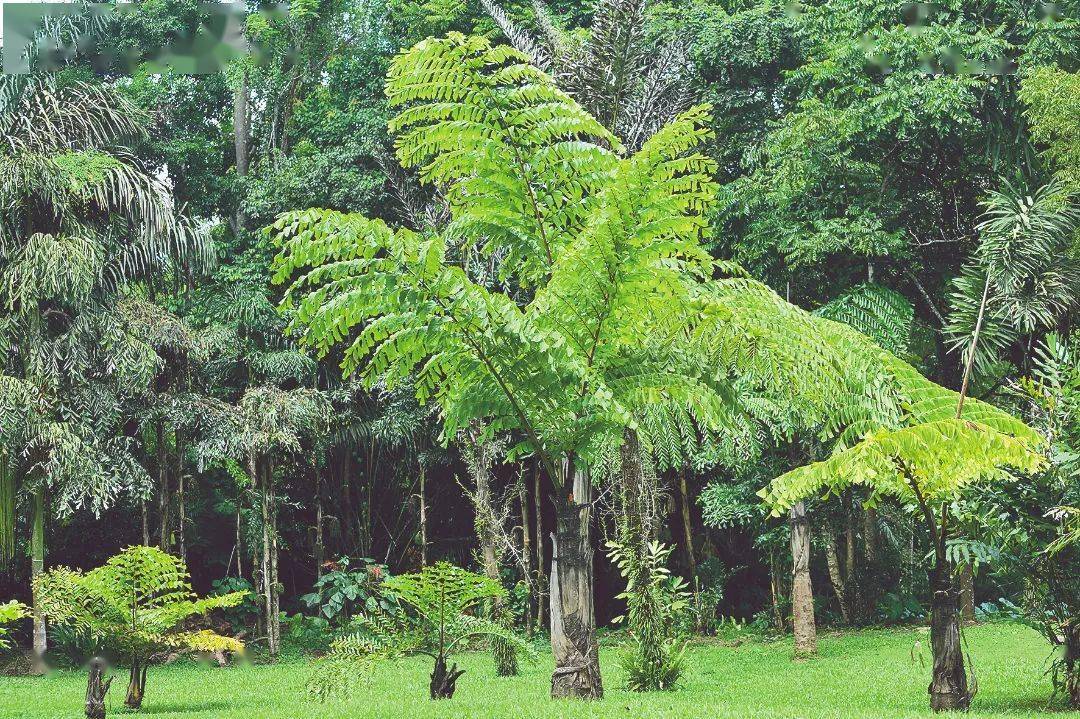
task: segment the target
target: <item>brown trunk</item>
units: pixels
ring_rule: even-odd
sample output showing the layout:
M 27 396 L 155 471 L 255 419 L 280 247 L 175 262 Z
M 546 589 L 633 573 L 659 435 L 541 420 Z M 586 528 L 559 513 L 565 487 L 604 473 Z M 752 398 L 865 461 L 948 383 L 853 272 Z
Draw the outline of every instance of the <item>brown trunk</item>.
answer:
M 145 695 L 145 691 L 147 668 L 145 661 L 137 657 L 133 657 L 129 675 L 129 683 L 125 700 L 125 706 L 133 710 L 140 710 Z
M 975 618 L 974 585 L 974 575 L 972 563 L 965 563 L 960 567 L 959 578 L 959 595 L 961 620 L 965 622 L 974 622 Z
M 846 587 L 840 568 L 837 553 L 835 538 L 830 530 L 826 530 L 825 537 L 825 545 L 827 566 L 831 583 L 837 598 L 844 623 L 849 625 L 850 621 L 847 598 L 845 593 Z
M 528 493 L 523 473 L 519 473 L 517 485 L 519 503 L 521 515 L 522 539 L 522 569 L 527 585 L 532 589 L 533 581 L 532 581 L 530 524 L 529 513 Z M 534 632 L 532 598 L 531 596 L 525 608 L 526 635 L 531 639 Z
M 561 487 L 573 487 L 568 497 L 559 497 L 556 502 L 556 532 L 553 538 L 553 553 L 550 586 L 551 642 L 555 663 L 551 684 L 552 698 L 569 698 L 598 699 L 603 697 L 595 624 L 593 589 L 593 557 L 589 534 L 590 520 L 591 485 L 587 472 L 576 469 L 568 458 L 562 464 L 563 475 L 571 479 Z
M 950 567 L 939 558 L 931 577 L 932 598 L 931 602 L 930 637 L 933 660 L 932 681 L 928 689 L 931 701 L 931 708 L 936 712 L 942 711 L 965 710 L 969 708 L 971 697 L 968 687 L 960 638 L 960 627 L 958 607 L 958 591 L 952 582 Z
M 430 677 L 429 691 L 431 700 L 452 698 L 456 688 L 456 681 L 463 674 L 465 670 L 458 670 L 456 663 L 447 668 L 445 658 L 441 655 L 436 658 L 434 669 Z
M 691 516 L 685 468 L 680 467 L 678 474 L 678 479 L 685 557 L 689 578 L 692 583 L 697 576 L 697 565 L 693 546 Z
M 784 631 L 785 625 L 779 602 L 779 579 L 777 575 L 776 568 L 775 556 L 772 550 L 770 550 L 770 563 L 769 561 L 770 572 L 769 576 L 770 582 L 770 593 L 774 627 L 780 631 Z
M 542 628 L 546 625 L 547 589 L 547 575 L 545 574 L 544 537 L 543 533 L 541 474 L 539 463 L 534 468 L 534 507 L 536 550 L 536 585 L 537 607 L 537 627 Z
M 271 479 L 267 461 L 253 458 L 250 463 L 253 475 L 259 484 L 261 499 L 262 539 L 262 557 L 261 566 L 265 629 L 267 637 L 268 652 L 271 657 L 276 657 L 278 652 L 276 627 L 278 623 L 275 611 L 276 601 L 275 581 L 273 563 L 273 520 L 272 499 L 270 487 Z
M 111 684 L 112 678 L 104 679 L 105 661 L 99 657 L 95 657 L 90 662 L 87 688 L 85 698 L 85 714 L 88 719 L 105 719 L 106 715 L 105 697 Z
M 273 639 L 272 646 L 272 656 L 277 656 L 280 650 L 280 601 L 281 587 L 278 570 L 278 555 L 277 508 L 271 463 L 268 459 L 266 470 L 266 485 L 268 489 L 271 521 L 270 532 L 271 539 L 270 550 L 270 586 L 271 608 L 269 630 Z
M 185 483 L 182 468 L 178 467 L 177 484 L 177 506 L 178 510 L 177 533 L 178 556 L 186 562 L 186 550 L 185 527 L 186 518 L 185 495 Z
M 812 587 L 809 567 L 810 559 L 810 529 L 803 502 L 799 502 L 791 508 L 790 515 L 791 538 L 790 542 L 793 562 L 792 585 L 792 605 L 793 627 L 796 658 L 815 654 L 817 650 L 816 626 L 814 612 Z

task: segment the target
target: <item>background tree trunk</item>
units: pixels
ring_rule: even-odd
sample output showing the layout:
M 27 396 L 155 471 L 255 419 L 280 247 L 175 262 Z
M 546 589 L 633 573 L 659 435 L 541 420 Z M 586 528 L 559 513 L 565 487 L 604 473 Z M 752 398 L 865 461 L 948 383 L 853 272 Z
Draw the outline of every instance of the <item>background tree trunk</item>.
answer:
M 844 624 L 851 624 L 851 619 L 848 609 L 848 599 L 846 595 L 846 587 L 839 563 L 835 538 L 831 531 L 827 529 L 824 535 L 827 566 L 831 583 L 838 601 Z
M 542 629 L 547 622 L 546 611 L 548 595 L 548 581 L 545 566 L 543 522 L 542 505 L 541 472 L 538 462 L 534 469 L 534 509 L 536 548 L 536 585 L 537 607 L 537 627 Z
M 678 472 L 678 482 L 684 546 L 686 566 L 689 575 L 688 580 L 691 586 L 695 586 L 695 580 L 697 576 L 697 567 L 693 544 L 690 503 L 685 468 L 681 466 Z
M 563 459 L 564 476 L 569 476 L 572 491 L 568 498 L 559 497 L 556 502 L 556 532 L 553 536 L 553 554 L 550 584 L 551 642 L 555 663 L 551 684 L 552 698 L 571 698 L 602 699 L 603 693 L 595 628 L 593 588 L 593 565 L 592 548 L 589 535 L 591 486 L 587 472 L 575 469 L 570 459 Z
M 32 501 L 33 509 L 31 539 L 31 580 L 36 580 L 44 571 L 45 543 L 45 488 L 40 486 L 34 490 Z M 33 612 L 33 651 L 34 655 L 32 670 L 36 673 L 42 673 L 44 669 L 44 655 L 47 649 L 47 636 L 45 620 L 35 592 Z
M 525 609 L 526 636 L 531 639 L 534 631 L 532 602 L 536 583 L 532 579 L 532 553 L 530 533 L 530 525 L 528 499 L 528 494 L 523 471 L 518 474 L 517 487 L 519 504 L 521 515 L 522 539 L 522 569 L 526 582 L 530 589 L 530 596 Z
M 791 540 L 790 541 L 793 561 L 792 606 L 794 640 L 796 657 L 810 656 L 816 653 L 817 647 L 816 626 L 814 612 L 812 587 L 809 567 L 810 559 L 810 529 L 803 502 L 798 502 L 790 511 Z
M 426 498 L 426 477 L 424 468 L 421 466 L 419 481 L 419 520 L 421 540 L 421 560 L 422 566 L 428 566 L 428 561 L 427 550 L 428 546 L 427 531 Z

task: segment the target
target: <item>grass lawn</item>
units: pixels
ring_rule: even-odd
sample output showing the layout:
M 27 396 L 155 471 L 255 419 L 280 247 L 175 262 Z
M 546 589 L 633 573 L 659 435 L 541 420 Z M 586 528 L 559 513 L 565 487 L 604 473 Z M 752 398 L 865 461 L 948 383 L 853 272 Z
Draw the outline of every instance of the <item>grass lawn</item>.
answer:
M 930 669 L 919 662 L 919 653 L 928 661 L 926 630 L 903 628 L 821 636 L 819 657 L 805 662 L 791 662 L 791 641 L 750 641 L 734 647 L 705 642 L 689 649 L 687 675 L 677 692 L 636 695 L 622 690 L 617 647 L 602 651 L 606 696 L 602 702 L 551 701 L 547 696 L 551 658 L 546 655 L 515 678 L 494 678 L 491 659 L 482 653 L 458 657 L 468 671 L 459 682 L 457 695 L 450 701 L 432 702 L 426 698 L 428 663 L 418 659 L 383 665 L 369 684 L 360 685 L 350 699 L 321 705 L 307 701 L 303 687 L 311 665 L 299 660 L 270 665 L 219 668 L 192 664 L 150 668 L 144 714 L 152 717 L 238 719 L 376 718 L 381 719 L 440 717 L 511 719 L 516 717 L 725 718 L 901 717 L 930 716 L 926 691 Z M 1043 675 L 1048 647 L 1035 632 L 1016 625 L 990 624 L 966 630 L 980 687 L 970 717 L 1035 717 L 1046 709 L 1051 682 Z M 81 717 L 85 678 L 78 672 L 60 672 L 44 678 L 0 678 L 0 718 L 44 719 Z M 121 715 L 126 673 L 117 676 L 110 694 L 110 714 Z M 1054 716 L 1080 719 L 1080 712 L 1057 712 Z

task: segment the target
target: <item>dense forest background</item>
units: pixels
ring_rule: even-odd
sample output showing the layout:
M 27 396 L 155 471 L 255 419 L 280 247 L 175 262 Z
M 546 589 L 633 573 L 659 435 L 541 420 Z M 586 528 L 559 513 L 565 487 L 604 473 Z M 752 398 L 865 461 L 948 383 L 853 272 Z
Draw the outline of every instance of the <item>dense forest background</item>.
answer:
M 36 326 L 55 365 L 81 341 L 79 367 L 64 366 L 50 410 L 75 429 L 81 445 L 53 453 L 49 478 L 4 470 L 0 499 L 14 530 L 4 534 L 0 595 L 30 601 L 31 555 L 41 546 L 46 566 L 96 567 L 128 544 L 153 544 L 185 558 L 199 593 L 261 586 L 265 545 L 271 543 L 281 609 L 289 615 L 311 610 L 315 582 L 338 571 L 377 565 L 396 575 L 442 559 L 501 575 L 521 624 L 542 626 L 555 509 L 543 496 L 536 457 L 505 458 L 514 438 L 491 436 L 480 427 L 445 437 L 436 407 L 421 405 L 408 386 L 387 390 L 343 376 L 341 348 L 317 359 L 278 309 L 285 289 L 271 282 L 276 245 L 269 228 L 281 213 L 311 207 L 353 212 L 419 231 L 444 221 L 442 198 L 395 159 L 384 82 L 394 56 L 423 39 L 456 31 L 527 47 L 562 38 L 549 53 L 553 75 L 611 127 L 623 122 L 617 103 L 647 76 L 674 108 L 708 102 L 719 190 L 709 248 L 806 311 L 851 325 L 943 387 L 960 390 L 972 333 L 981 332 L 967 394 L 1013 411 L 1051 439 L 1058 480 L 1010 485 L 963 499 L 955 512 L 968 531 L 949 546 L 963 577 L 965 611 L 1003 611 L 1029 588 L 1023 544 L 1009 530 L 1040 536 L 1045 508 L 1080 504 L 1073 448 L 1077 419 L 1059 409 L 1075 400 L 1078 363 L 1068 346 L 1077 308 L 1076 221 L 1068 209 L 1080 186 L 1080 6 L 1073 0 L 1054 3 L 959 0 L 930 4 L 884 1 L 656 0 L 633 26 L 598 25 L 591 0 L 514 1 L 462 0 L 294 0 L 286 16 L 250 15 L 245 34 L 268 50 L 265 62 L 239 61 L 220 74 L 94 72 L 88 62 L 68 65 L 57 81 L 112 86 L 146 119 L 147 132 L 126 144 L 125 156 L 168 190 L 189 221 L 190 248 L 81 296 L 41 297 L 45 327 Z M 829 452 L 819 434 L 795 428 L 784 407 L 760 407 L 756 420 L 712 442 L 689 422 L 651 427 L 647 473 L 656 478 L 654 537 L 675 548 L 670 565 L 693 589 L 701 623 L 732 617 L 782 628 L 790 622 L 793 560 L 790 516 L 769 517 L 757 494 L 772 478 Z M 919 617 L 929 602 L 925 563 L 932 539 L 909 506 L 871 502 L 867 489 L 854 486 L 832 498 L 808 501 L 809 568 L 818 622 L 858 624 Z M 137 56 L 197 27 L 203 11 L 195 0 L 144 0 L 105 29 L 108 47 Z M 624 611 L 624 580 L 608 554 L 596 552 L 596 619 L 602 627 Z M 15 257 L 5 249 L 0 348 L 13 346 Z M 616 493 L 600 487 L 595 516 L 597 546 L 616 534 Z M 993 219 L 1049 226 L 1012 244 L 993 232 Z M 77 267 L 70 257 L 47 256 L 60 288 Z M 610 53 L 593 79 L 583 49 Z

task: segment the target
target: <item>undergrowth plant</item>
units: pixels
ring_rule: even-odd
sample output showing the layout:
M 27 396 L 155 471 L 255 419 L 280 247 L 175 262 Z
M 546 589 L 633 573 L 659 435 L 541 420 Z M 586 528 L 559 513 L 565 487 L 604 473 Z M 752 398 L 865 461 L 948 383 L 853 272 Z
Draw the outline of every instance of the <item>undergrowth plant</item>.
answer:
M 671 574 L 666 565 L 674 547 L 651 541 L 640 554 L 624 551 L 617 542 L 608 542 L 609 554 L 627 583 L 627 589 L 617 597 L 627 602 L 627 613 L 614 620 L 626 623 L 634 642 L 634 649 L 623 657 L 622 665 L 627 675 L 627 688 L 632 691 L 672 690 L 683 672 L 686 640 L 681 629 L 685 615 L 689 612 L 691 595 L 684 580 Z
M 186 565 L 181 559 L 150 546 L 132 546 L 111 558 L 101 567 L 85 572 L 59 567 L 42 574 L 34 583 L 35 594 L 48 621 L 89 632 L 108 650 L 130 661 L 130 676 L 125 705 L 132 709 L 140 709 L 144 697 L 148 664 L 155 652 L 179 650 L 242 652 L 244 645 L 239 641 L 208 630 L 193 630 L 186 627 L 189 618 L 202 616 L 215 609 L 236 606 L 245 598 L 245 591 L 198 598 L 192 589 Z
M 456 688 L 456 681 L 465 672 L 449 662 L 451 655 L 472 640 L 480 638 L 497 639 L 523 652 L 531 653 L 531 646 L 506 626 L 485 617 L 484 603 L 505 598 L 505 590 L 499 582 L 441 561 L 416 573 L 397 576 L 385 581 L 385 588 L 396 595 L 405 611 L 389 611 L 379 605 L 357 617 L 352 625 L 356 631 L 334 643 L 330 655 L 308 685 L 310 693 L 321 701 L 344 691 L 358 674 L 366 674 L 377 661 L 412 655 L 426 655 L 434 660 L 429 689 L 431 699 L 451 698 Z

